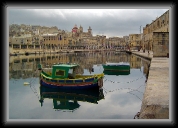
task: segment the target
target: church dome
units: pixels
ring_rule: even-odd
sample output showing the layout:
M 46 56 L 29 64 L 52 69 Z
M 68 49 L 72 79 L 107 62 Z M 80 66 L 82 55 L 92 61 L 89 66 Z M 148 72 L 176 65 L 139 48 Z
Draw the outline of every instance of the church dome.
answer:
M 72 28 L 74 29 L 78 29 L 77 25 L 76 25 Z
M 72 32 L 77 32 L 78 29 L 77 25 L 75 25 L 72 30 Z

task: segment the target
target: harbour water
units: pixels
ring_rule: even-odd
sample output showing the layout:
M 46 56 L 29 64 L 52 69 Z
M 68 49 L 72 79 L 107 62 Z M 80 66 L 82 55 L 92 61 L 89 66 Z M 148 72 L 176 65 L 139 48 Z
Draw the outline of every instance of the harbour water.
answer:
M 9 61 L 9 119 L 133 119 L 136 113 L 140 111 L 141 107 L 142 100 L 145 89 L 148 70 L 149 70 L 148 66 L 150 62 L 139 57 L 131 54 L 131 55 L 124 52 L 97 52 L 93 53 L 87 52 L 83 52 L 81 53 L 71 53 L 49 54 L 44 54 L 24 56 L 10 56 Z M 102 73 L 103 69 L 102 64 L 109 62 L 129 62 L 131 67 L 130 74 L 126 75 L 105 75 L 103 79 L 103 88 L 98 91 L 100 92 L 87 92 L 89 91 L 78 92 L 75 94 L 71 94 L 64 92 L 54 93 L 42 93 L 43 90 L 40 88 L 39 79 L 39 72 L 37 68 L 39 63 L 45 68 L 50 68 L 52 64 L 61 63 L 67 63 L 65 62 L 76 63 L 81 65 L 80 73 L 85 74 L 93 74 Z M 24 86 L 24 82 L 30 83 Z

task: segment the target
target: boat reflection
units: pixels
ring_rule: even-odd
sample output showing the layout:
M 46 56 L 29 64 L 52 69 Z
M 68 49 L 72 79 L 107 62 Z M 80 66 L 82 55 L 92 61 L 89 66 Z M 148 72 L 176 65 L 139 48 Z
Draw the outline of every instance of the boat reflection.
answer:
M 77 102 L 79 101 L 91 103 L 98 104 L 98 101 L 102 99 L 104 99 L 103 89 L 102 88 L 98 89 L 82 90 L 65 90 L 49 88 L 42 86 L 40 86 L 40 98 L 39 102 L 41 103 L 41 107 L 43 106 L 44 100 L 45 99 L 52 99 L 53 101 L 53 109 L 57 110 L 61 110 L 66 111 L 66 110 L 73 111 L 80 107 L 80 104 Z

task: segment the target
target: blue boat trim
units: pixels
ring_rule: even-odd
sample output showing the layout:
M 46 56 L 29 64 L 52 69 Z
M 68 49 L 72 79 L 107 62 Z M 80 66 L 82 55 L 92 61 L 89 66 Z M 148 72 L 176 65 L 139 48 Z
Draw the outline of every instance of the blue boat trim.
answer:
M 64 86 L 58 86 L 51 84 L 45 83 L 45 82 L 41 80 L 40 82 L 42 86 L 48 87 L 51 88 L 66 89 L 88 89 L 95 88 L 99 88 L 98 83 L 91 84 L 82 86 L 68 86 L 62 85 Z

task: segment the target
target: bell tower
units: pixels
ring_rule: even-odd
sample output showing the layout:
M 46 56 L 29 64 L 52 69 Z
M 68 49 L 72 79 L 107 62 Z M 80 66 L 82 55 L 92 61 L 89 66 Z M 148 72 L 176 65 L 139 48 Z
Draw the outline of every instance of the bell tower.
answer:
M 83 28 L 80 24 L 79 30 L 80 28 L 80 33 L 83 33 Z
M 88 33 L 91 34 L 92 34 L 92 30 L 90 26 L 89 25 Z

